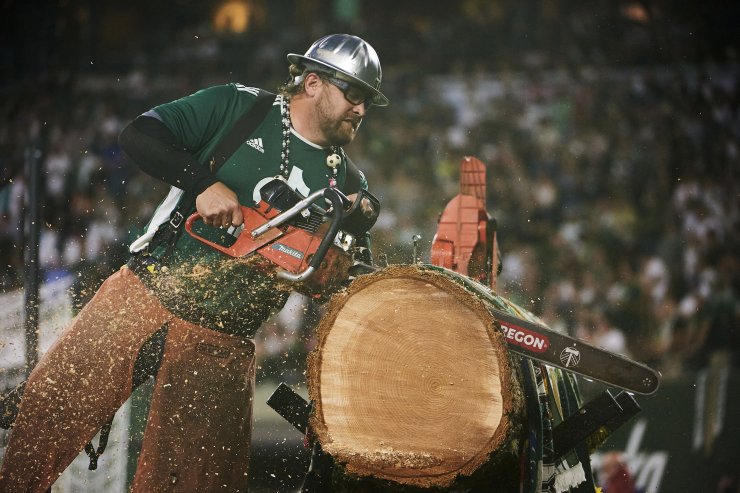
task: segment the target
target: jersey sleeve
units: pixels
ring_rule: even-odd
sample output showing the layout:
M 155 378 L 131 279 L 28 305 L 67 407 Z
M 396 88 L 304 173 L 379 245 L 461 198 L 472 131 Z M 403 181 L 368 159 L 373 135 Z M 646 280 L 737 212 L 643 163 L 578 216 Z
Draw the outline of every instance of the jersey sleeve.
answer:
M 241 97 L 237 84 L 227 84 L 203 89 L 193 94 L 174 101 L 157 106 L 154 110 L 168 128 L 189 151 L 203 160 L 206 156 L 202 154 L 204 150 L 214 145 L 220 136 L 254 101 L 254 97 L 249 98 Z

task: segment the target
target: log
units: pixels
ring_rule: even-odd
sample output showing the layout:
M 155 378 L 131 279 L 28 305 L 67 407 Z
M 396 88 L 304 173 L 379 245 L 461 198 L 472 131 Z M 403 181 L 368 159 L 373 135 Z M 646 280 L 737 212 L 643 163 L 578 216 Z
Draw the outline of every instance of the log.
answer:
M 518 367 L 484 302 L 447 275 L 411 266 L 392 266 L 378 272 L 358 277 L 345 292 L 334 296 L 317 330 L 318 342 L 308 361 L 308 388 L 314 407 L 310 422 L 316 440 L 342 470 L 335 481 L 375 482 L 378 491 L 415 488 L 446 488 L 483 482 L 496 486 L 485 491 L 506 491 L 518 484 L 521 435 L 526 419 Z

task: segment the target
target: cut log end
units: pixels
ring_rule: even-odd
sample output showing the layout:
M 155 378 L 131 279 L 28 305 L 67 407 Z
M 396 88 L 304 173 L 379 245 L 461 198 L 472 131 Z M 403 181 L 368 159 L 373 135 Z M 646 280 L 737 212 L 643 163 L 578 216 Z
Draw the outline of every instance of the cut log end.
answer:
M 464 289 L 443 276 L 410 266 L 396 266 L 356 280 L 345 294 L 335 297 L 318 329 L 319 343 L 309 362 L 309 388 L 315 407 L 311 424 L 322 447 L 351 473 L 417 486 L 448 486 L 459 476 L 473 474 L 510 438 L 511 414 L 516 406 L 512 388 L 516 386 L 502 336 L 494 327 L 494 320 L 483 304 Z

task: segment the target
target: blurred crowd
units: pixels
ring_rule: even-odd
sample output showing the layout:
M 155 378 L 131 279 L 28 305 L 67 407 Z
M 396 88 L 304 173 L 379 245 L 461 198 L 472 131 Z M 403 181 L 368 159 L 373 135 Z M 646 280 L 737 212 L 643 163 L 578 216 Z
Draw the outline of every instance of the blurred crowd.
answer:
M 674 72 L 663 67 L 603 72 L 518 74 L 511 78 L 486 76 L 475 82 L 466 79 L 458 91 L 448 91 L 452 80 L 440 80 L 435 86 L 456 112 L 456 121 L 445 129 L 450 157 L 471 151 L 489 165 L 489 210 L 498 218 L 503 254 L 504 289 L 508 295 L 561 330 L 658 366 L 668 373 L 688 365 L 704 365 L 709 354 L 718 349 L 740 350 L 738 283 L 738 192 L 735 181 L 739 160 L 738 67 L 712 70 L 692 69 Z
M 516 9 L 504 19 L 484 2 L 465 2 L 467 26 L 484 37 L 461 36 L 465 26 L 400 17 L 386 25 L 369 18 L 362 34 L 379 50 L 384 69 L 383 89 L 393 103 L 388 109 L 371 109 L 357 140 L 346 149 L 367 175 L 372 191 L 381 198 L 383 210 L 373 236 L 374 253 L 395 262 L 411 262 L 411 235 L 418 234 L 430 245 L 438 215 L 457 190 L 459 160 L 473 154 L 488 166 L 488 210 L 498 221 L 503 260 L 501 293 L 534 312 L 555 328 L 657 366 L 668 375 L 703 365 L 716 350 L 730 350 L 737 365 L 740 351 L 738 246 L 740 227 L 736 178 L 740 156 L 739 66 L 731 61 L 682 64 L 646 63 L 638 54 L 640 29 L 625 37 L 621 54 L 633 63 L 610 65 L 599 59 L 611 56 L 609 49 L 579 42 L 578 16 L 569 17 L 568 35 L 558 47 L 568 53 L 560 64 L 549 50 L 503 49 L 502 42 L 517 34 Z M 127 244 L 137 236 L 167 188 L 138 171 L 121 152 L 116 139 L 124 124 L 153 106 L 213 84 L 233 81 L 274 90 L 286 73 L 285 53 L 306 46 L 319 32 L 289 32 L 240 43 L 238 37 L 183 30 L 162 46 L 159 58 L 141 48 L 114 69 L 55 70 L 36 77 L 33 84 L 2 84 L 0 142 L 0 290 L 20 289 L 23 282 L 23 211 L 28 199 L 27 166 L 36 159 L 43 167 L 44 204 L 40 251 L 45 280 L 71 273 L 78 279 L 73 294 L 78 305 L 85 302 L 102 278 L 125 261 Z M 296 295 L 285 312 L 267 324 L 259 336 L 264 372 L 279 373 L 312 345 L 308 320 L 319 316 L 321 308 Z M 544 8 L 538 14 L 541 23 L 556 22 L 558 17 Z M 462 56 L 452 49 L 456 36 L 468 40 Z M 406 36 L 381 36 L 378 25 L 393 34 L 406 27 Z

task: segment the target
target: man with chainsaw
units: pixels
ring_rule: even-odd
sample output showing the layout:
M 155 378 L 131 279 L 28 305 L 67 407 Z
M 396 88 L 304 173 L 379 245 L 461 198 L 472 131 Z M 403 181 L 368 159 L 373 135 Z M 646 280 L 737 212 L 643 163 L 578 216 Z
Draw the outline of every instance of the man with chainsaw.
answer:
M 366 233 L 376 219 L 379 204 L 366 190 L 368 184 L 340 147 L 353 140 L 370 105 L 386 106 L 389 100 L 379 91 L 382 74 L 378 56 L 368 43 L 354 35 L 336 34 L 318 39 L 304 55 L 288 54 L 290 77 L 276 96 L 256 88 L 234 84 L 212 87 L 145 112 L 125 128 L 119 139 L 124 150 L 141 169 L 172 186 L 156 210 L 143 235 L 131 244 L 132 260 L 105 281 L 96 294 L 44 356 L 27 380 L 0 473 L 0 491 L 45 492 L 84 446 L 93 460 L 101 453 L 88 443 L 142 381 L 156 373 L 156 383 L 132 491 L 246 491 L 249 465 L 252 403 L 255 373 L 253 336 L 261 323 L 280 307 L 294 288 L 320 297 L 346 279 L 349 254 L 354 250 L 361 261 L 370 262 Z M 256 235 L 255 228 L 283 213 L 283 226 Z M 289 233 L 302 234 L 309 246 L 303 247 L 287 240 Z M 301 213 L 284 219 L 293 208 Z M 290 272 L 289 261 L 300 266 Z

